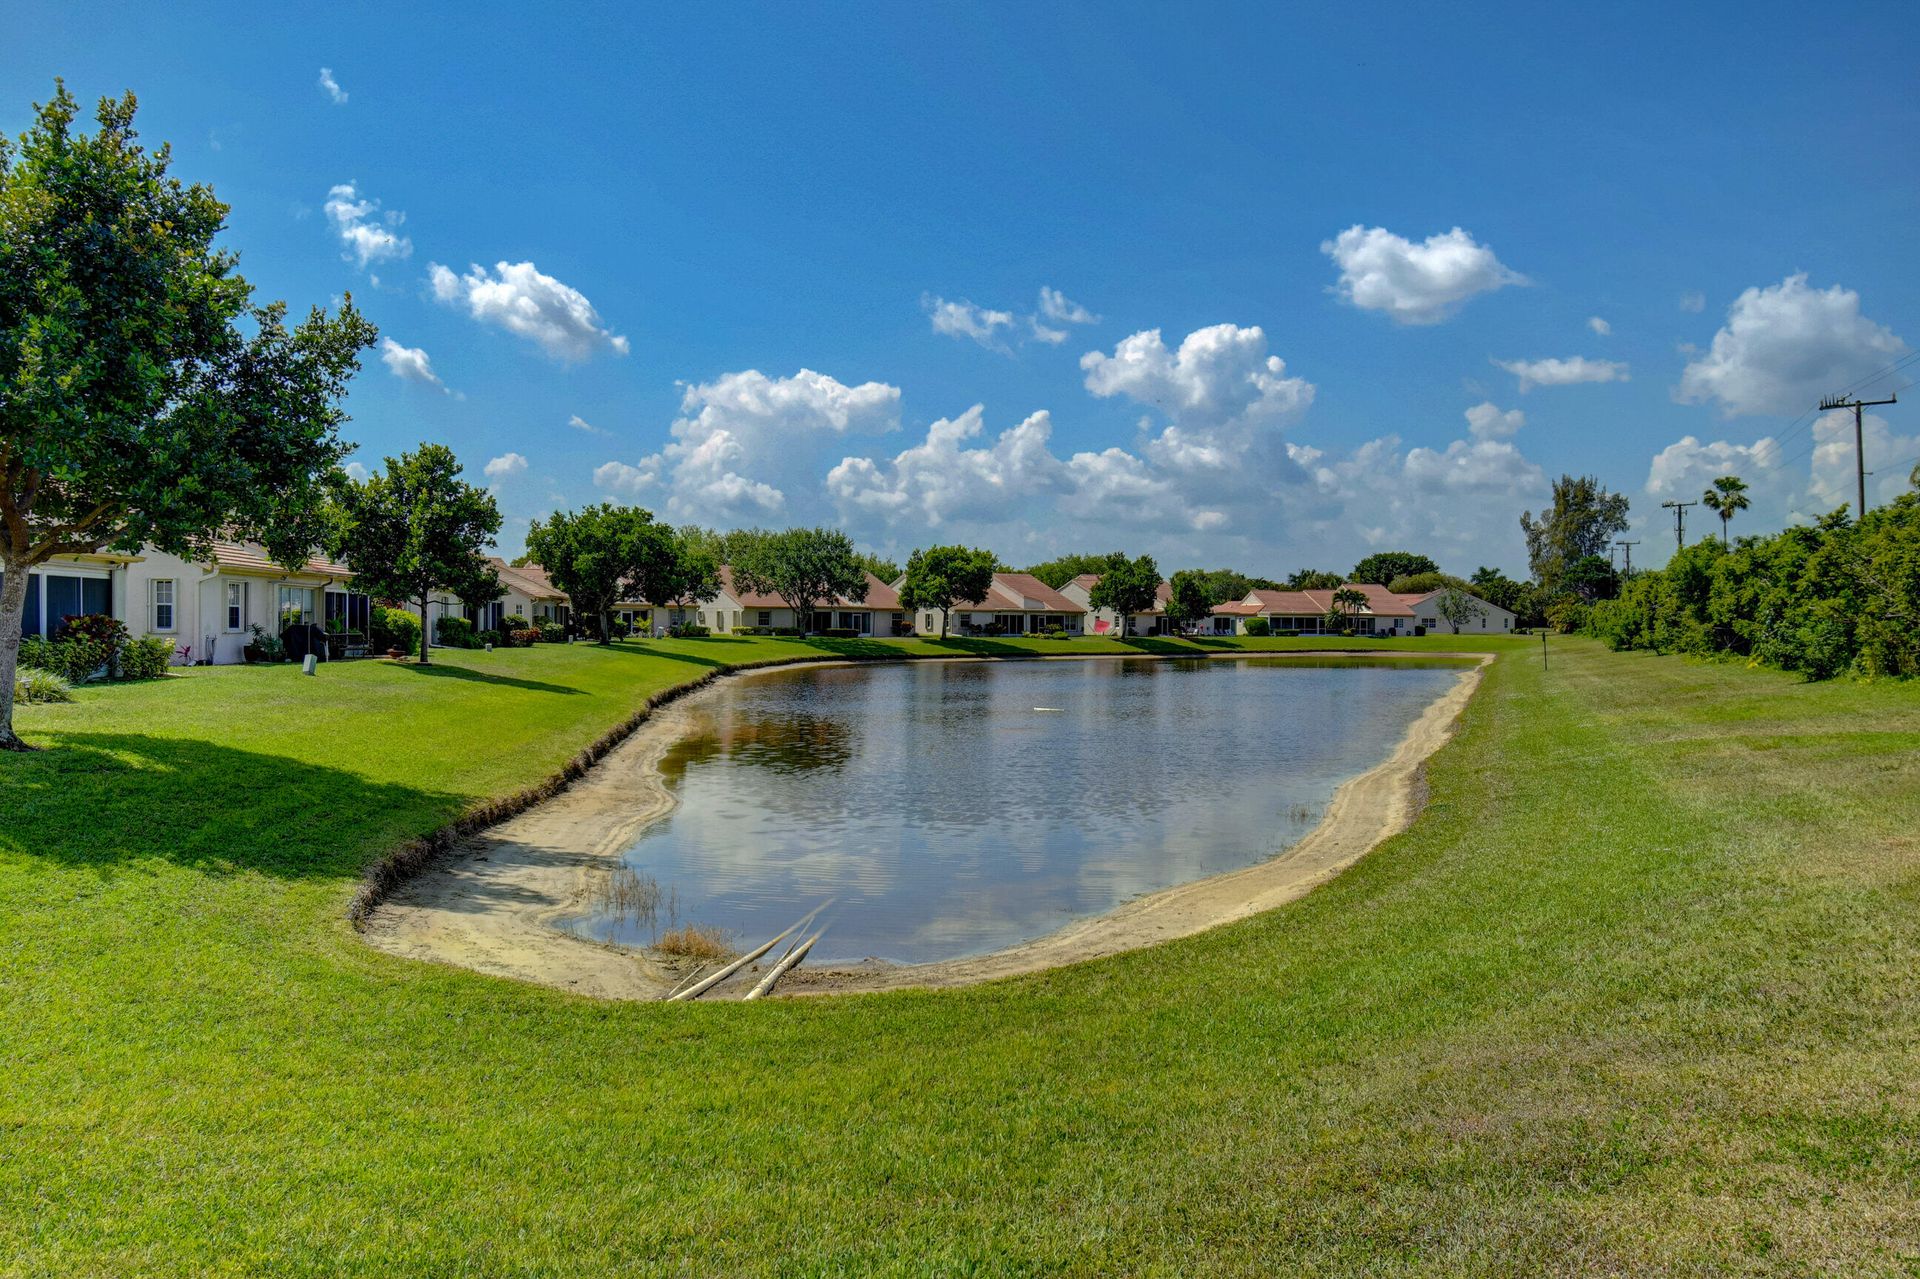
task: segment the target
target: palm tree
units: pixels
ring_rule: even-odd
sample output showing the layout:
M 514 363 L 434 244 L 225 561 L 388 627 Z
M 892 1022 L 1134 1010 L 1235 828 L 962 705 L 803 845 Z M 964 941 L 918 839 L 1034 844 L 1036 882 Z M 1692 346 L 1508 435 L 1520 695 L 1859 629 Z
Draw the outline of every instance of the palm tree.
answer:
M 1723 549 L 1728 545 L 1727 529 L 1728 523 L 1737 511 L 1749 508 L 1750 502 L 1746 495 L 1748 485 L 1737 476 L 1724 476 L 1715 480 L 1712 486 L 1703 493 L 1702 504 L 1719 515 L 1723 525 Z
M 1348 585 L 1332 593 L 1331 604 L 1341 617 L 1345 631 L 1351 632 L 1353 614 L 1367 605 L 1368 597 L 1363 592 Z

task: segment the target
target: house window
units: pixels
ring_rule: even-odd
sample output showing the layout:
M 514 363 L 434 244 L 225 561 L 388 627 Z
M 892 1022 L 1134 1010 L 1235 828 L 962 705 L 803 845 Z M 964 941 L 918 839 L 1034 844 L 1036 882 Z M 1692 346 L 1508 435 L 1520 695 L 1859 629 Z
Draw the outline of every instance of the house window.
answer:
M 306 588 L 281 586 L 278 590 L 278 628 L 283 631 L 292 626 L 315 621 L 312 589 Z
M 171 579 L 154 579 L 151 584 L 151 629 L 160 632 L 171 632 L 175 630 L 175 582 Z
M 771 610 L 759 610 L 757 615 L 758 619 L 756 623 L 758 627 L 766 628 L 772 626 L 772 614 Z
M 245 616 L 245 592 L 246 584 L 241 582 L 227 582 L 225 586 L 225 608 L 226 614 L 225 629 L 230 632 L 239 632 L 244 628 Z

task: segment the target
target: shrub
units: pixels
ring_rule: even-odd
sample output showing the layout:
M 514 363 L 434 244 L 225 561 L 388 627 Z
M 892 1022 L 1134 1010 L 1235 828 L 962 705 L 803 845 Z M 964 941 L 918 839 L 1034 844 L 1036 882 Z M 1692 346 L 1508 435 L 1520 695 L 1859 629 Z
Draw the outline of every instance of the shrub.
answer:
M 530 627 L 524 627 L 508 631 L 509 646 L 516 647 L 529 647 L 541 639 L 539 631 Z
M 1565 634 L 1582 630 L 1588 622 L 1590 606 L 1576 596 L 1568 596 L 1556 601 L 1546 609 L 1546 618 L 1550 626 L 1559 633 Z
M 1271 634 L 1271 624 L 1269 619 L 1262 617 L 1249 617 L 1245 623 L 1244 635 L 1266 637 Z
M 444 646 L 468 649 L 475 647 L 477 643 L 472 622 L 464 618 L 447 615 L 437 619 L 435 630 L 436 642 Z
M 17 703 L 60 703 L 73 701 L 71 684 L 65 677 L 48 669 L 23 667 L 15 673 L 14 695 Z
M 111 616 L 102 614 L 84 614 L 66 617 L 55 636 L 56 642 L 82 643 L 91 646 L 89 651 L 96 657 L 87 674 L 103 670 L 107 678 L 120 678 L 120 658 L 129 634 L 125 625 Z M 69 678 L 87 678 L 83 675 L 69 674 Z
M 861 637 L 861 632 L 852 628 L 828 628 L 818 632 L 822 637 L 835 638 L 857 638 Z
M 564 643 L 566 638 L 565 627 L 559 622 L 548 619 L 541 619 L 534 624 L 541 642 L 550 643 Z M 610 632 L 616 636 L 624 630 L 619 623 L 614 623 L 610 628 Z
M 420 651 L 421 628 L 418 616 L 404 609 L 388 607 L 374 607 L 370 617 L 370 641 L 377 651 L 396 649 L 408 656 L 417 656 Z
M 174 640 L 164 636 L 146 636 L 129 642 L 122 651 L 120 661 L 121 677 L 127 679 L 151 679 L 165 676 L 175 656 Z
M 497 648 L 509 646 L 500 631 L 494 630 L 486 630 L 478 633 L 476 637 L 477 642 L 483 646 L 492 645 Z
M 708 637 L 711 633 L 709 627 L 695 623 L 684 623 L 671 629 L 672 635 L 677 638 L 701 638 Z
M 1412 634 L 1416 637 L 1424 637 L 1427 632 L 1427 628 L 1421 624 L 1416 624 L 1413 628 Z
M 22 641 L 19 659 L 20 666 L 49 672 L 58 675 L 71 683 L 83 683 L 105 672 L 116 655 L 106 643 L 78 636 L 51 641 L 35 635 Z

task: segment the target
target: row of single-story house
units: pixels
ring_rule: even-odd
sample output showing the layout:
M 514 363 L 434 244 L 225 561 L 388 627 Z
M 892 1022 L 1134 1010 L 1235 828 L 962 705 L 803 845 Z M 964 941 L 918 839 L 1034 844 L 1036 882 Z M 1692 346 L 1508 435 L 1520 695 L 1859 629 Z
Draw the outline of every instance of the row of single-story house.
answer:
M 191 560 L 149 547 L 136 554 L 110 553 L 56 556 L 31 572 L 22 634 L 54 637 L 67 617 L 89 614 L 113 615 L 134 634 L 172 637 L 181 662 L 239 663 L 256 627 L 273 636 L 302 621 L 326 626 L 338 617 L 347 628 L 365 635 L 372 602 L 366 594 L 352 590 L 352 573 L 343 565 L 315 556 L 293 571 L 275 563 L 259 545 L 216 540 L 204 560 Z
M 372 600 L 352 587 L 353 573 L 344 565 L 315 556 L 293 571 L 275 563 L 259 545 L 219 540 L 201 562 L 146 548 L 136 555 L 107 553 L 55 557 L 31 575 L 23 631 L 51 637 L 67 616 L 104 612 L 122 620 L 133 633 L 174 637 L 182 662 L 238 663 L 255 627 L 275 636 L 300 621 L 367 633 Z M 868 573 L 865 599 L 836 598 L 818 605 L 804 618 L 778 594 L 749 591 L 723 566 L 718 595 L 710 601 L 682 607 L 635 600 L 618 604 L 615 619 L 637 630 L 659 633 L 689 622 L 722 634 L 751 629 L 837 630 L 878 637 L 938 634 L 943 630 L 941 609 L 907 610 L 900 600 L 901 579 L 889 584 Z M 1119 624 L 1111 610 L 1091 606 L 1098 575 L 1081 575 L 1056 591 L 1028 573 L 995 572 L 985 598 L 954 607 L 944 629 L 950 634 L 1113 634 Z M 499 629 L 515 617 L 566 624 L 571 620 L 570 601 L 538 564 L 516 566 L 491 558 L 506 594 L 477 609 L 443 593 L 429 600 L 428 626 L 447 616 L 464 617 L 479 630 Z M 1298 591 L 1254 589 L 1241 599 L 1220 604 L 1194 631 L 1220 635 L 1243 634 L 1252 619 L 1263 619 L 1274 634 L 1321 634 L 1331 629 L 1335 590 Z M 1366 598 L 1346 619 L 1348 630 L 1385 636 L 1454 632 L 1439 606 L 1448 590 L 1399 595 L 1372 584 L 1348 584 Z M 1460 634 L 1512 633 L 1516 619 L 1511 612 L 1475 598 L 1474 616 L 1457 626 Z M 1153 608 L 1129 618 L 1130 635 L 1169 634 L 1169 583 L 1161 582 Z

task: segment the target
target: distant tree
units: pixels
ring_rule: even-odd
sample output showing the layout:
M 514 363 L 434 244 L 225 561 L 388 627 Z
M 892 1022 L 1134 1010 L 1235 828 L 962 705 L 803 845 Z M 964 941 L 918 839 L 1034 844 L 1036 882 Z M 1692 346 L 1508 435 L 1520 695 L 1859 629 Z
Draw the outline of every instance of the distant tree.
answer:
M 449 592 L 463 600 L 497 599 L 501 593 L 498 577 L 483 550 L 502 522 L 491 493 L 461 481 L 462 467 L 451 450 L 440 444 L 422 444 L 417 451 L 385 460 L 385 469 L 360 482 L 340 475 L 336 481 L 337 518 L 331 546 L 354 570 L 357 584 L 377 596 L 417 604 L 422 626 L 421 665 L 429 662 L 428 602 L 435 592 Z
M 1553 484 L 1553 505 L 1536 520 L 1531 511 L 1522 514 L 1521 522 L 1527 545 L 1530 565 L 1536 581 L 1550 597 L 1571 588 L 1562 580 L 1571 566 L 1591 557 L 1604 558 L 1614 536 L 1628 527 L 1629 502 L 1625 496 L 1608 492 L 1595 478 L 1564 475 Z
M 870 573 L 883 583 L 891 584 L 899 578 L 902 571 L 898 562 L 877 554 L 868 552 L 856 552 L 855 559 L 864 571 Z
M 637 598 L 683 610 L 710 602 L 721 594 L 720 563 L 710 545 L 698 537 L 689 538 L 684 529 L 677 529 L 654 550 L 654 554 L 642 562 L 634 580 L 633 590 Z
M 909 557 L 900 595 L 903 608 L 914 612 L 938 610 L 940 618 L 940 639 L 946 639 L 951 610 L 959 604 L 984 600 L 990 589 L 996 562 L 992 552 L 956 545 L 947 545 L 915 550 Z
M 1728 523 L 1736 512 L 1749 508 L 1750 502 L 1747 496 L 1748 485 L 1739 477 L 1730 475 L 1717 478 L 1703 494 L 1702 504 L 1717 514 L 1723 523 L 1723 549 L 1728 547 Z
M 1124 553 L 1116 551 L 1105 555 L 1079 554 L 1068 555 L 1030 566 L 1023 571 L 1037 578 L 1056 591 L 1076 577 L 1087 574 L 1102 575 L 1129 561 Z
M 1165 609 L 1166 618 L 1177 627 L 1183 629 L 1208 617 L 1215 604 L 1222 601 L 1215 598 L 1213 585 L 1208 579 L 1213 575 L 1201 570 L 1179 570 L 1169 579 L 1169 599 Z
M 1110 609 L 1118 619 L 1118 635 L 1124 638 L 1129 633 L 1131 615 L 1151 611 L 1156 601 L 1160 577 L 1159 569 L 1152 557 L 1144 555 L 1134 559 L 1124 559 L 1104 571 L 1090 593 L 1090 607 Z
M 1356 583 L 1386 586 L 1396 578 L 1421 573 L 1439 572 L 1439 565 L 1426 556 L 1404 551 L 1390 551 L 1369 555 L 1357 564 L 1348 580 Z
M 1340 587 L 1344 580 L 1340 574 L 1329 571 L 1309 569 L 1302 569 L 1288 576 L 1284 583 L 1284 588 L 1291 591 L 1331 590 Z
M 1557 595 L 1572 594 L 1589 603 L 1595 600 L 1615 598 L 1618 594 L 1620 582 L 1619 575 L 1609 560 L 1597 555 L 1589 555 L 1576 560 L 1561 571 Z
M 337 437 L 346 389 L 376 331 L 347 300 L 333 318 L 318 309 L 290 333 L 284 303 L 257 305 L 232 253 L 214 246 L 229 213 L 210 188 L 170 177 L 168 149 L 149 152 L 136 140 L 134 96 L 100 101 L 92 137 L 74 133 L 77 102 L 60 83 L 18 139 L 0 138 L 0 749 L 24 749 L 11 720 L 29 574 L 53 556 L 155 548 L 198 556 L 214 536 L 259 540 L 280 564 L 300 565 L 323 539 L 326 477 L 348 449 Z
M 779 594 L 797 614 L 795 623 L 805 630 L 817 605 L 841 597 L 861 602 L 867 595 L 867 580 L 850 539 L 844 532 L 826 528 L 795 528 L 778 532 L 752 531 L 745 535 L 729 535 L 729 549 L 733 552 L 732 569 L 736 583 L 747 591 Z
M 1523 610 L 1523 597 L 1528 590 L 1527 584 L 1513 580 L 1497 569 L 1481 565 L 1471 576 L 1470 581 L 1476 594 L 1496 606 L 1519 615 Z
M 1435 599 L 1435 606 L 1440 616 L 1450 624 L 1452 633 L 1458 635 L 1463 627 L 1486 617 L 1486 609 L 1481 601 L 1464 589 L 1449 587 Z
M 1387 588 L 1395 594 L 1423 595 L 1444 588 L 1450 588 L 1478 595 L 1480 590 L 1471 583 L 1452 575 L 1438 572 L 1430 572 L 1410 575 L 1394 579 Z
M 612 608 L 628 594 L 653 560 L 672 559 L 673 530 L 655 523 L 649 510 L 603 503 L 574 512 L 558 512 L 531 524 L 525 540 L 530 556 L 540 564 L 556 587 L 566 592 L 577 615 L 593 618 L 601 645 L 612 641 Z

